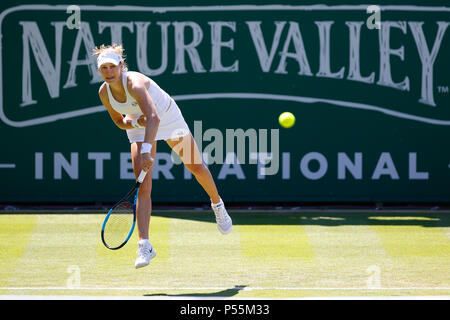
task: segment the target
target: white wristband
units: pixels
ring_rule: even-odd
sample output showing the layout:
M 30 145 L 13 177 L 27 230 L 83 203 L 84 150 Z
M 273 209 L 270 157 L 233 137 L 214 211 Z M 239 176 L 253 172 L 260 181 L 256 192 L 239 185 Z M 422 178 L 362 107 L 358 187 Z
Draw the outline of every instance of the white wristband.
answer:
M 148 143 L 142 143 L 141 150 L 141 154 L 147 153 L 151 153 L 152 144 Z
M 131 125 L 135 128 L 143 128 L 143 126 L 142 126 L 138 123 L 138 119 L 134 119 L 131 121 Z

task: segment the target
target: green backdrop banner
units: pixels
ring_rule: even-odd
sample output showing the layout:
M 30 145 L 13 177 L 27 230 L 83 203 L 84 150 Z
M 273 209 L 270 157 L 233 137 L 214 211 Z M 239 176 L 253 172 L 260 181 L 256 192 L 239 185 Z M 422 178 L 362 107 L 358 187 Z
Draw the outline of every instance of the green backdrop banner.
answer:
M 1 5 L 0 112 L 1 153 L 0 158 L 0 202 L 29 201 L 113 201 L 129 188 L 134 178 L 131 167 L 130 146 L 125 132 L 116 127 L 98 98 L 98 89 L 101 83 L 91 49 L 102 44 L 123 43 L 129 69 L 150 76 L 177 101 L 225 200 L 252 202 L 356 201 L 407 202 L 450 202 L 450 95 L 449 91 L 450 49 L 450 6 L 444 1 L 380 2 L 378 6 L 369 6 L 356 1 L 336 2 L 259 2 L 251 4 L 233 1 L 211 2 L 147 2 L 80 2 L 74 5 L 51 1 L 40 3 L 3 1 Z M 153 177 L 153 198 L 155 202 L 208 201 L 207 197 L 190 173 L 186 171 L 164 142 L 159 142 Z M 296 116 L 295 126 L 286 130 L 278 125 L 278 115 L 286 110 Z

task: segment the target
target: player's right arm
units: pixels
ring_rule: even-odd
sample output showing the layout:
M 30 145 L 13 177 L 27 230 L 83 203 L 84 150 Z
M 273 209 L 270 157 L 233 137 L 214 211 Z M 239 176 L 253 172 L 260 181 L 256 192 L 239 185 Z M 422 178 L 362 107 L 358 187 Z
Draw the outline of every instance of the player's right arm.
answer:
M 106 83 L 103 83 L 100 88 L 98 93 L 99 93 L 100 100 L 107 110 L 112 120 L 116 125 L 118 127 L 123 130 L 132 129 L 134 128 L 132 124 L 131 125 L 131 120 L 125 120 L 125 119 L 122 114 L 121 114 L 113 109 L 109 101 L 108 93 L 107 92 Z M 142 125 L 143 125 L 143 120 L 139 118 L 138 123 Z

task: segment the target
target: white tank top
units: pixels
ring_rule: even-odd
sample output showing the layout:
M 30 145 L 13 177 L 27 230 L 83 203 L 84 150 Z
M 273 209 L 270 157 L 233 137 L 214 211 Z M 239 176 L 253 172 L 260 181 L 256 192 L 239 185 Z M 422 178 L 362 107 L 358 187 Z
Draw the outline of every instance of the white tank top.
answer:
M 143 113 L 139 106 L 137 101 L 129 94 L 127 87 L 127 73 L 122 71 L 122 80 L 126 95 L 126 101 L 122 103 L 115 100 L 112 94 L 108 83 L 106 83 L 107 90 L 110 103 L 113 109 L 121 114 L 126 115 L 128 119 L 136 119 L 140 117 Z M 167 93 L 163 90 L 150 78 L 150 85 L 148 90 L 149 94 L 155 105 L 158 116 L 162 116 L 163 112 L 167 109 L 170 104 L 171 98 Z

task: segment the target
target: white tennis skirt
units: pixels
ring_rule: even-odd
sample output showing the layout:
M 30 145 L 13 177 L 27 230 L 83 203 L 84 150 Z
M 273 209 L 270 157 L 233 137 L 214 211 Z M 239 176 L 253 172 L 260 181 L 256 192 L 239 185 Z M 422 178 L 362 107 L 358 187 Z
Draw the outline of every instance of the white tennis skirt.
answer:
M 158 129 L 155 140 L 163 140 L 174 139 L 182 137 L 188 135 L 190 131 L 188 126 L 184 119 L 180 110 L 178 106 L 175 101 L 171 98 L 171 103 L 167 109 L 160 117 L 160 121 Z M 145 128 L 135 128 L 131 129 L 127 129 L 126 132 L 130 143 L 139 142 L 143 142 L 145 135 Z

